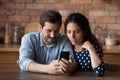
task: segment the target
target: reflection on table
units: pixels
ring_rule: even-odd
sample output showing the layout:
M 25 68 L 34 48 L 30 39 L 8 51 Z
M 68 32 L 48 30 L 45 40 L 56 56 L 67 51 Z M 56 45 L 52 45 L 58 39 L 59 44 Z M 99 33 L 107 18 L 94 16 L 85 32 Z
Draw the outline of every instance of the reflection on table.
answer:
M 21 71 L 18 69 L 1 69 L 0 72 L 0 80 L 120 80 L 120 75 L 119 77 L 120 71 L 120 66 L 114 65 L 106 65 L 107 68 L 104 76 L 103 77 L 99 77 L 95 76 L 95 75 L 92 71 L 82 72 L 76 72 L 69 75 L 65 74 L 67 75 L 55 75 L 43 74 L 37 73 L 27 72 Z

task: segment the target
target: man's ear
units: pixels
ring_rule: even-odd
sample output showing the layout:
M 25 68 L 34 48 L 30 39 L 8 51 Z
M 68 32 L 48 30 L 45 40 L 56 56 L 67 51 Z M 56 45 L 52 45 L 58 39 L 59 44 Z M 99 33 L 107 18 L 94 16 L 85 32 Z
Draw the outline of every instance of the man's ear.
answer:
M 43 26 L 39 25 L 39 29 L 41 32 L 42 28 L 42 27 Z

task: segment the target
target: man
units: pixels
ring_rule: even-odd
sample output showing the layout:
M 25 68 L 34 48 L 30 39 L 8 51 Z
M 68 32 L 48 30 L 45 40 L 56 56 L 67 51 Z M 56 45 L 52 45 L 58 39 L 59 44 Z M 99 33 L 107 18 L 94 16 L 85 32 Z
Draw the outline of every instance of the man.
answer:
M 19 63 L 21 70 L 26 71 L 37 72 L 41 73 L 56 74 L 61 74 L 68 73 L 75 70 L 76 66 L 76 64 L 73 59 L 72 55 L 72 48 L 70 43 L 66 36 L 63 34 L 59 34 L 59 32 L 61 25 L 62 21 L 60 13 L 56 11 L 51 10 L 47 10 L 49 11 L 45 11 L 43 14 L 42 13 L 40 17 L 41 31 L 39 32 L 34 32 L 27 34 L 24 36 L 23 36 L 21 44 L 19 51 L 20 56 L 19 57 Z M 63 51 L 69 51 L 71 54 L 71 56 L 68 61 L 63 58 L 60 61 L 59 59 L 60 53 Z

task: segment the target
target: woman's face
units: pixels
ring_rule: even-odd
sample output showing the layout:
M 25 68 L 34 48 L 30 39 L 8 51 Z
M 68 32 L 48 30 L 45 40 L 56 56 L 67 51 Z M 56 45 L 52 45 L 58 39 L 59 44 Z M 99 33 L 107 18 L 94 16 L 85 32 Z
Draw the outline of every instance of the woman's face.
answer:
M 72 22 L 71 22 L 67 24 L 66 31 L 67 36 L 73 45 L 79 45 L 83 43 L 84 35 L 84 33 L 76 23 Z

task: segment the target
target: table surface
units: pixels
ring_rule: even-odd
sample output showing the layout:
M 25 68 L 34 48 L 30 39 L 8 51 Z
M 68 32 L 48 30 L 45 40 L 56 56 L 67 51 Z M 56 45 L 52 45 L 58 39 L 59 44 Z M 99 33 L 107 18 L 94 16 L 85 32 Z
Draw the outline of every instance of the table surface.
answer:
M 110 66 L 110 64 L 107 68 L 106 72 L 105 70 L 105 75 L 103 77 L 99 77 L 95 76 L 95 75 L 92 71 L 80 72 L 76 72 L 69 75 L 57 75 L 43 74 L 37 73 L 27 72 L 21 71 L 18 69 L 4 69 L 0 70 L 0 80 L 120 80 L 120 66 L 112 66 L 114 65 Z

